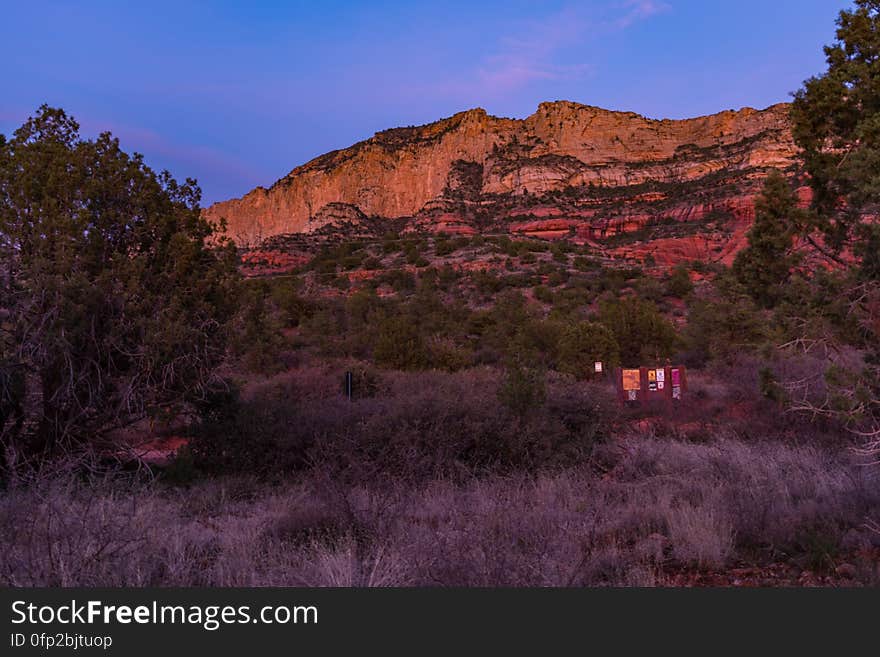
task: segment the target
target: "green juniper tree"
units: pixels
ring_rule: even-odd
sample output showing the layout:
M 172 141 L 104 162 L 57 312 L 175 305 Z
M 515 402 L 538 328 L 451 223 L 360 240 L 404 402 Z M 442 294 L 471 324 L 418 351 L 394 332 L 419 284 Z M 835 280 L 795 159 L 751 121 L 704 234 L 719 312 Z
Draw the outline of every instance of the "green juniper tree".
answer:
M 60 110 L 44 106 L 9 138 L 0 140 L 0 396 L 0 430 L 7 467 L 17 457 L 49 452 L 100 437 L 105 431 L 156 410 L 203 397 L 215 381 L 214 372 L 226 353 L 227 326 L 235 311 L 239 276 L 234 251 L 200 215 L 200 191 L 192 179 L 180 185 L 167 172 L 156 174 L 144 164 L 141 155 L 127 155 L 108 132 L 93 140 L 81 139 L 77 122 Z
M 855 9 L 839 13 L 836 43 L 825 48 L 828 69 L 824 74 L 809 79 L 795 96 L 792 112 L 794 140 L 800 148 L 814 193 L 814 220 L 804 228 L 810 230 L 819 229 L 824 235 L 824 244 L 816 246 L 845 264 L 840 255 L 846 249 L 858 259 L 861 278 L 880 281 L 880 225 L 873 219 L 880 209 L 880 0 L 857 0 Z
M 797 262 L 797 257 L 792 251 L 792 239 L 803 213 L 798 207 L 793 191 L 782 173 L 773 170 L 767 178 L 761 194 L 755 201 L 756 219 L 747 236 L 748 246 L 738 254 L 733 265 L 733 270 L 736 277 L 753 299 L 764 307 L 774 307 L 784 292 L 784 287 L 791 275 L 792 268 Z
M 793 135 L 802 155 L 814 194 L 812 219 L 803 227 L 804 237 L 840 264 L 850 288 L 842 294 L 849 306 L 848 318 L 857 324 L 859 335 L 855 345 L 865 353 L 865 367 L 859 371 L 850 366 L 836 369 L 848 373 L 845 377 L 825 377 L 830 391 L 827 400 L 818 403 L 805 399 L 801 406 L 804 410 L 839 417 L 854 425 L 872 441 L 872 448 L 880 452 L 880 223 L 876 220 L 880 212 L 880 0 L 856 0 L 854 9 L 840 12 L 837 22 L 836 42 L 824 49 L 828 67 L 824 74 L 809 79 L 795 96 L 792 111 Z M 811 236 L 816 230 L 824 235 L 821 245 Z

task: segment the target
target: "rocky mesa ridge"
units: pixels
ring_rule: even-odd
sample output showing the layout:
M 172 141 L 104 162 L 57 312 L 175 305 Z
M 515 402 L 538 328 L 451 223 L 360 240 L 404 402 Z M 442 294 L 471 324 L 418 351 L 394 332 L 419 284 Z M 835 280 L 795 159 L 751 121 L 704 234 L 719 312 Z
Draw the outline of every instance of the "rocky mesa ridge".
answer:
M 749 220 L 750 201 L 768 168 L 795 169 L 797 149 L 791 138 L 788 104 L 777 104 L 761 111 L 749 108 L 685 120 L 654 120 L 632 113 L 610 111 L 566 101 L 542 103 L 534 114 L 524 119 L 497 118 L 478 108 L 423 126 L 386 130 L 349 148 L 325 154 L 297 168 L 268 188 L 258 187 L 241 198 L 214 204 L 204 211 L 209 220 L 226 219 L 230 235 L 240 244 L 253 244 L 274 235 L 313 232 L 338 223 L 358 224 L 368 218 L 401 219 L 407 228 L 472 232 L 497 228 L 509 231 L 597 239 L 636 230 L 660 222 L 686 222 L 726 213 L 735 223 Z

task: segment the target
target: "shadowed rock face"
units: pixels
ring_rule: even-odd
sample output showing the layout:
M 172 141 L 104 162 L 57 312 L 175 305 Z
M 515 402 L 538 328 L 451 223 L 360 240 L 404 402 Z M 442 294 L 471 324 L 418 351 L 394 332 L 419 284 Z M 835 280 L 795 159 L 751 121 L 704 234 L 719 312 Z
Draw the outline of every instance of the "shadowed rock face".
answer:
M 369 217 L 404 220 L 410 229 L 469 233 L 496 229 L 527 232 L 528 221 L 556 220 L 547 225 L 547 231 L 591 240 L 635 230 L 664 218 L 687 219 L 749 204 L 768 168 L 790 168 L 795 161 L 796 148 L 791 137 L 786 103 L 763 110 L 743 109 L 687 120 L 656 120 L 562 101 L 541 104 L 535 114 L 523 120 L 497 118 L 477 108 L 425 126 L 387 130 L 344 150 L 331 152 L 299 167 L 267 189 L 260 186 L 241 198 L 215 204 L 204 212 L 209 219 L 226 218 L 232 238 L 244 245 L 278 234 L 312 232 L 341 221 L 355 225 Z

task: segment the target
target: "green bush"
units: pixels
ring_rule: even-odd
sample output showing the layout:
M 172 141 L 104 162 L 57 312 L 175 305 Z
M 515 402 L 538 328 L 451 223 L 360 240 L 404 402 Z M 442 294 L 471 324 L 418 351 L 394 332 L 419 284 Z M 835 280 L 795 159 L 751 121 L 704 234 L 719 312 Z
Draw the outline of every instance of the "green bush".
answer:
M 282 323 L 268 302 L 270 298 L 268 284 L 264 281 L 256 281 L 246 286 L 242 298 L 244 309 L 238 321 L 233 340 L 233 346 L 247 369 L 253 372 L 268 374 L 280 371 L 283 365 L 280 359 L 280 354 L 284 346 L 284 341 L 280 331 Z
M 389 254 L 399 252 L 401 249 L 401 242 L 399 234 L 390 232 L 385 234 L 383 238 L 382 248 L 383 254 Z
M 647 363 L 657 363 L 671 356 L 679 343 L 678 334 L 670 322 L 663 317 L 654 304 L 634 297 L 605 300 L 600 305 L 598 321 L 611 331 L 619 348 L 621 364 L 627 367 L 635 367 Z
M 564 284 L 568 280 L 568 276 L 567 272 L 561 271 L 555 271 L 549 275 L 547 284 L 551 287 L 557 287 Z
M 405 317 L 395 315 L 384 319 L 378 324 L 373 352 L 373 357 L 378 366 L 394 369 L 407 370 L 424 368 L 429 364 L 430 360 L 423 338 L 417 327 Z
M 404 293 L 413 291 L 416 287 L 416 278 L 411 272 L 400 269 L 392 269 L 385 272 L 376 278 L 377 283 L 390 285 L 395 292 Z
M 499 399 L 509 411 L 522 421 L 531 413 L 540 408 L 546 400 L 546 390 L 544 373 L 542 369 L 519 358 L 514 357 L 507 360 L 503 380 L 498 392 Z
M 313 309 L 313 304 L 298 294 L 295 278 L 279 278 L 272 281 L 270 295 L 273 304 L 278 308 L 282 323 L 288 327 L 298 326 L 309 317 Z
M 721 288 L 714 298 L 703 298 L 695 300 L 689 305 L 688 323 L 684 335 L 691 366 L 699 367 L 711 360 L 729 363 L 743 353 L 753 353 L 762 346 L 771 342 L 773 328 L 751 298 L 734 281 L 719 281 Z
M 534 288 L 533 292 L 536 299 L 544 303 L 552 303 L 554 299 L 554 294 L 547 286 L 541 285 Z
M 601 263 L 591 258 L 579 256 L 574 259 L 573 264 L 576 269 L 584 272 L 594 270 L 601 269 Z
M 689 295 L 693 289 L 693 284 L 691 280 L 688 267 L 683 264 L 678 264 L 670 273 L 666 283 L 666 293 L 671 296 L 683 299 Z
M 602 362 L 606 371 L 618 365 L 620 360 L 618 345 L 612 332 L 604 325 L 593 322 L 580 322 L 566 326 L 562 332 L 559 341 L 557 370 L 568 373 L 579 379 L 589 379 L 595 375 L 595 362 Z
M 570 249 L 569 245 L 565 242 L 555 242 L 550 248 L 552 254 L 553 260 L 560 263 L 567 264 L 568 262 L 568 253 Z

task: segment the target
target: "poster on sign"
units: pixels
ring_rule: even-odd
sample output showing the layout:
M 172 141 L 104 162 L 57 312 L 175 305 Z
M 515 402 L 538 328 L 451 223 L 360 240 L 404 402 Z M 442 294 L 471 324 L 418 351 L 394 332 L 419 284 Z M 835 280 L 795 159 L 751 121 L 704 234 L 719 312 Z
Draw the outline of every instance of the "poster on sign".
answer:
M 622 371 L 622 386 L 624 391 L 637 391 L 641 389 L 640 372 L 638 369 L 633 370 L 631 369 L 626 369 Z
M 658 383 L 661 383 L 665 382 L 665 370 L 666 369 L 660 368 L 656 370 L 656 379 Z
M 603 371 L 603 363 L 598 361 L 594 363 L 594 369 L 595 373 L 602 373 Z
M 672 386 L 676 387 L 681 385 L 681 381 L 680 370 L 677 368 L 673 368 L 671 371 Z

